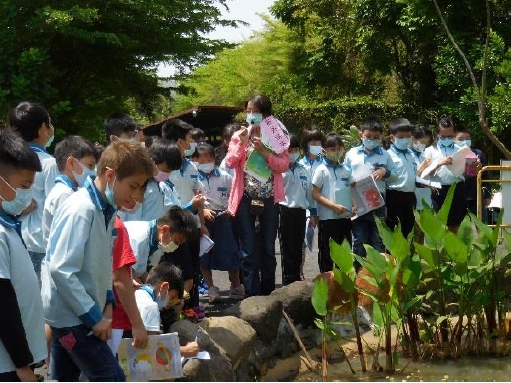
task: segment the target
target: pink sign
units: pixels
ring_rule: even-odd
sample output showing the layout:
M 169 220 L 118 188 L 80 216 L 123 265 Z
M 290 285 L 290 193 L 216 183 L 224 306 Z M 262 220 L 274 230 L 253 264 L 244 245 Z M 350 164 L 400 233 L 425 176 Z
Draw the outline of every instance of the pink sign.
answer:
M 260 125 L 261 133 L 261 139 L 264 145 L 270 149 L 277 154 L 279 154 L 288 149 L 290 142 L 289 138 L 289 134 L 287 130 L 283 124 L 272 116 L 269 116 L 261 121 Z

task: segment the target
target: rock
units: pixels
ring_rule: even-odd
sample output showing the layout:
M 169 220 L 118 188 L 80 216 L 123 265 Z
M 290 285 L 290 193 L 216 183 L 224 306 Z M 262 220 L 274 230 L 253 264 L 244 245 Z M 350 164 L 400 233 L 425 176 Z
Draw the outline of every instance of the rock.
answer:
M 234 369 L 236 369 L 242 361 L 247 359 L 256 341 L 256 331 L 251 327 L 249 323 L 233 316 L 228 316 L 224 317 L 212 317 L 205 320 L 200 325 L 205 329 L 216 344 L 223 349 L 229 358 Z
M 303 281 L 298 281 L 273 291 L 270 296 L 282 302 L 283 308 L 292 320 L 295 325 L 301 324 L 305 327 L 313 325 L 316 314 L 311 302 L 312 291 L 315 283 Z
M 270 295 L 271 296 L 254 296 L 245 299 L 238 304 L 229 309 L 224 311 L 224 315 L 231 315 L 236 316 L 243 320 L 247 321 L 254 329 L 259 337 L 265 341 L 270 342 L 276 338 L 280 321 L 282 317 L 282 301 Z

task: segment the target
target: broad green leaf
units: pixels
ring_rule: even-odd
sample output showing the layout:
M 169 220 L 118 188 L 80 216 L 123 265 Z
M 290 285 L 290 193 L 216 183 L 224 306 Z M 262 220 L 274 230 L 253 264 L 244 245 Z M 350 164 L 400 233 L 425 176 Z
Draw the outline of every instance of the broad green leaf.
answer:
M 445 225 L 436 217 L 434 213 L 427 209 L 425 209 L 420 212 L 419 225 L 423 232 L 432 239 L 435 243 L 440 241 L 440 239 L 444 236 L 445 232 Z
M 438 251 L 435 250 L 418 243 L 414 243 L 415 247 L 415 249 L 418 253 L 421 258 L 422 259 L 432 268 L 436 268 L 439 264 L 439 256 Z
M 443 225 L 444 226 L 447 224 L 448 216 L 449 211 L 451 206 L 454 193 L 456 187 L 459 184 L 453 183 L 450 187 L 446 197 L 442 206 L 439 211 L 438 210 L 437 216 L 439 220 Z
M 510 229 L 503 229 L 502 232 L 504 248 L 508 251 L 507 252 L 511 253 L 511 232 L 507 231 Z
M 471 245 L 474 241 L 474 232 L 472 224 L 472 222 L 469 215 L 466 215 L 462 222 L 461 223 L 458 229 L 457 235 L 460 240 L 467 246 L 471 246 Z
M 390 249 L 393 247 L 393 232 L 388 227 L 379 217 L 375 215 L 375 220 L 380 236 L 385 247 L 385 248 Z
M 312 304 L 317 314 L 323 316 L 327 314 L 328 289 L 327 284 L 323 278 L 318 278 L 315 283 L 314 288 L 312 294 Z
M 410 255 L 410 244 L 407 240 L 403 235 L 400 229 L 399 224 L 394 231 L 393 236 L 393 243 L 390 249 L 390 253 L 398 260 L 402 260 Z
M 346 249 L 346 247 L 338 244 L 332 239 L 330 238 L 329 242 L 330 250 L 330 254 L 333 261 L 340 269 L 346 273 L 349 273 L 353 268 L 354 259 L 350 248 Z M 343 244 L 347 243 L 346 239 Z
M 339 283 L 348 294 L 350 294 L 355 291 L 356 288 L 354 279 L 352 279 L 345 273 L 339 269 L 334 267 L 333 271 L 334 275 L 334 279 Z
M 380 327 L 380 328 L 384 326 L 384 321 L 381 309 L 379 305 L 375 303 L 374 305 L 373 303 L 373 320 L 376 326 Z
M 388 261 L 385 255 L 380 252 L 369 245 L 364 245 L 366 252 L 366 260 L 370 263 L 374 265 L 375 269 L 375 277 L 380 274 L 384 273 L 387 267 L 387 263 Z
M 478 231 L 478 239 L 482 237 L 483 236 L 489 239 L 491 239 L 493 233 L 491 228 L 489 227 L 483 222 L 475 215 L 471 213 L 469 213 L 470 218 L 473 223 L 475 224 Z M 484 243 L 485 242 L 481 242 L 477 241 L 480 243 Z
M 446 316 L 439 316 L 436 320 L 436 324 L 437 326 L 444 322 L 448 320 L 448 317 Z
M 324 331 L 325 327 L 323 321 L 321 319 L 317 318 L 315 318 L 314 321 L 315 325 L 321 330 Z
M 453 233 L 447 230 L 444 244 L 444 248 L 449 258 L 456 263 L 466 263 L 468 256 L 468 248 L 466 244 Z
M 397 284 L 397 279 L 399 274 L 401 263 L 401 261 L 398 261 L 396 265 L 393 265 L 392 262 L 388 262 L 389 268 L 388 275 L 388 279 L 391 286 L 395 287 Z

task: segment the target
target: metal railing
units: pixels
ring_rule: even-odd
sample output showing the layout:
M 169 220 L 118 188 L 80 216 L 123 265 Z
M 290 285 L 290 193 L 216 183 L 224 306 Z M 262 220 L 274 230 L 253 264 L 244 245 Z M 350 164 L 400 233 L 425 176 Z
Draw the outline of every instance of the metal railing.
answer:
M 511 172 L 511 165 L 488 165 L 480 169 L 477 174 L 477 215 L 479 219 L 482 219 L 483 204 L 482 201 L 482 184 L 485 183 L 507 182 L 511 182 L 511 178 L 507 179 L 497 178 L 499 179 L 483 179 L 482 176 L 484 172 L 495 171 L 507 171 Z M 503 228 L 511 228 L 511 223 L 505 223 L 503 222 L 501 226 Z M 495 227 L 497 225 L 487 225 L 491 227 Z

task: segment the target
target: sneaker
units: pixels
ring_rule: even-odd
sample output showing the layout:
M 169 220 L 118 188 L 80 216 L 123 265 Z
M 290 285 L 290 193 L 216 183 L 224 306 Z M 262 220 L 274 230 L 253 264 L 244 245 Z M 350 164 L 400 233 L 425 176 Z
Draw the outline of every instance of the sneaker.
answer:
M 245 291 L 244 286 L 245 285 L 241 284 L 236 287 L 234 287 L 231 283 L 229 298 L 232 299 L 241 300 L 245 298 Z
M 198 289 L 199 297 L 208 297 L 209 293 L 209 287 L 205 281 L 203 280 L 205 279 L 201 279 L 200 283 L 199 281 Z
M 210 286 L 209 291 L 209 297 L 208 299 L 210 304 L 214 303 L 216 301 L 221 298 L 220 297 L 219 288 L 215 286 Z

